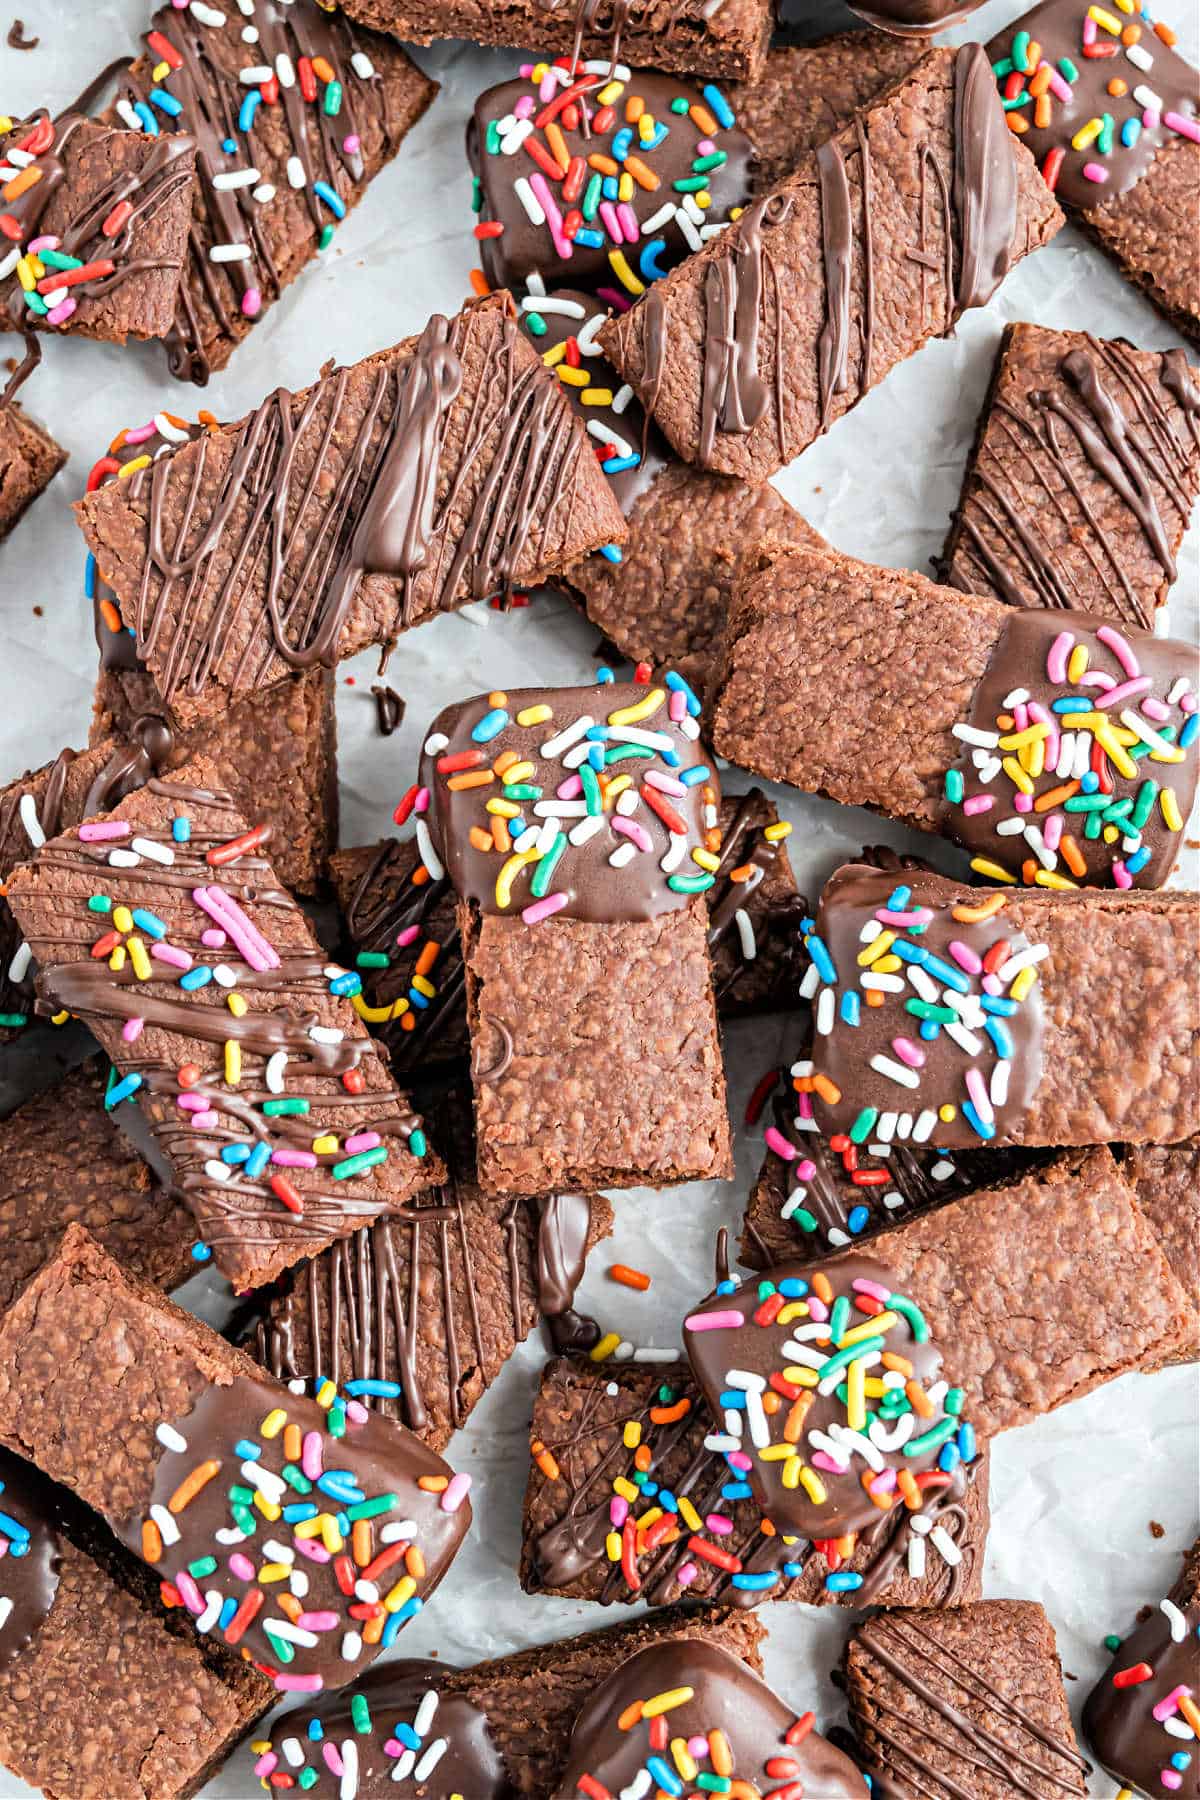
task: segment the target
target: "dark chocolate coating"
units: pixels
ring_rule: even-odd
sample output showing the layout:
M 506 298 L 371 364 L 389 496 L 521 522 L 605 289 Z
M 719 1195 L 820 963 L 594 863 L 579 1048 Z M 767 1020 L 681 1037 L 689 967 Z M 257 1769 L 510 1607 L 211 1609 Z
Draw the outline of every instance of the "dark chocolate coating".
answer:
M 797 1722 L 797 1713 L 742 1662 L 722 1648 L 698 1638 L 680 1638 L 648 1646 L 621 1664 L 582 1707 L 575 1723 L 565 1769 L 554 1790 L 560 1800 L 575 1800 L 581 1776 L 588 1775 L 612 1796 L 624 1793 L 656 1754 L 674 1775 L 678 1767 L 674 1745 L 722 1732 L 732 1755 L 732 1779 L 764 1794 L 779 1791 L 784 1783 L 799 1783 L 795 1791 L 828 1800 L 860 1800 L 868 1793 L 862 1777 L 845 1755 L 812 1729 L 793 1745 L 786 1738 Z M 642 1719 L 622 1730 L 617 1722 L 630 1706 L 678 1691 L 687 1697 L 658 1717 L 665 1719 L 668 1746 L 656 1752 L 651 1745 L 652 1720 Z M 701 1772 L 713 1772 L 711 1752 L 698 1761 Z M 656 1790 L 652 1778 L 634 1791 L 648 1794 Z
M 8 1450 L 0 1449 L 0 1542 L 5 1548 L 0 1560 L 0 1669 L 11 1662 L 28 1647 L 50 1612 L 58 1588 L 60 1552 L 47 1485 L 34 1469 Z
M 927 37 L 965 18 L 982 4 L 982 0 L 848 0 L 852 10 L 868 22 L 882 30 L 908 37 Z

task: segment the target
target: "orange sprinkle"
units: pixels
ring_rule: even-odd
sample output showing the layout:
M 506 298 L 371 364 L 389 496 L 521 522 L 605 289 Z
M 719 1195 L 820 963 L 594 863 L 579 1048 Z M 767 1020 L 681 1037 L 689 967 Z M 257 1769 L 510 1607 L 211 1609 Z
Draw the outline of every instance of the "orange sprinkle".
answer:
M 372 1550 L 370 1526 L 367 1520 L 360 1519 L 353 1523 L 351 1538 L 351 1547 L 353 1558 L 358 1567 L 363 1568 L 372 1560 Z
M 1128 91 L 1127 83 L 1121 77 L 1115 77 L 1108 83 L 1107 90 L 1110 95 L 1117 98 L 1123 97 Z
M 285 1425 L 283 1436 L 283 1451 L 286 1460 L 290 1462 L 298 1462 L 301 1458 L 303 1437 L 300 1425 L 293 1423 L 289 1423 Z
M 1086 861 L 1075 840 L 1070 834 L 1064 833 L 1060 841 L 1059 849 L 1064 861 L 1073 874 L 1082 877 L 1087 874 L 1087 866 Z
M 163 1557 L 163 1543 L 158 1525 L 151 1519 L 143 1520 L 141 1538 L 143 1559 L 152 1565 Z
M 1177 35 L 1172 28 L 1162 22 L 1154 24 L 1154 31 L 1161 41 L 1169 47 L 1173 47 L 1178 43 Z
M 336 72 L 325 57 L 313 57 L 312 62 L 312 68 L 319 80 L 328 83 L 333 82 L 336 78 Z
M 440 943 L 436 940 L 430 939 L 425 944 L 417 960 L 414 971 L 416 975 L 423 976 L 427 975 L 436 963 L 441 947 Z
M 380 1641 L 388 1614 L 382 1610 L 379 1615 L 371 1618 L 365 1622 L 361 1633 L 364 1643 L 374 1645 Z
M 495 778 L 491 770 L 476 770 L 453 775 L 448 778 L 447 787 L 454 791 L 476 788 L 492 784 Z
M 177 1488 L 168 1501 L 168 1509 L 173 1515 L 181 1512 L 209 1481 L 219 1473 L 221 1464 L 217 1461 L 210 1459 L 198 1464 Z
M 430 879 L 429 871 L 424 864 L 420 864 L 414 870 L 410 878 L 412 885 L 418 886 L 422 886 L 428 883 Z
M 911 1379 L 905 1383 L 905 1392 L 915 1412 L 922 1418 L 932 1418 L 935 1412 L 935 1408 L 917 1379 Z
M 43 169 L 35 162 L 29 164 L 7 183 L 3 189 L 3 196 L 6 201 L 13 201 L 30 189 L 42 179 Z
M 641 1291 L 647 1291 L 651 1285 L 651 1278 L 648 1274 L 623 1264 L 618 1263 L 610 1266 L 608 1273 L 610 1278 L 621 1285 Z
M 473 267 L 469 272 L 469 281 L 473 292 L 478 296 L 483 297 L 489 295 L 491 291 L 490 285 L 482 269 Z
M 411 1544 L 405 1554 L 405 1564 L 406 1572 L 415 1580 L 422 1580 L 426 1573 L 426 1564 L 422 1553 L 416 1544 Z
M 469 840 L 472 846 L 481 852 L 490 853 L 493 848 L 493 839 L 490 833 L 477 826 L 472 825 L 469 831 Z
M 643 97 L 639 95 L 634 95 L 627 100 L 625 110 L 626 122 L 632 124 L 637 122 L 645 111 L 645 102 Z
M 799 1442 L 806 1416 L 813 1402 L 812 1390 L 806 1390 L 791 1405 L 784 1426 L 783 1434 L 785 1441 L 792 1443 Z
M 591 153 L 587 159 L 590 167 L 605 175 L 616 177 L 620 171 L 619 165 L 612 159 L 597 153 Z
M 956 921 L 964 923 L 975 923 L 982 922 L 998 913 L 1004 905 L 1004 895 L 995 894 L 978 906 L 957 905 L 952 910 L 952 916 Z
M 1036 99 L 1048 92 L 1053 72 L 1049 64 L 1039 67 L 1028 83 L 1028 90 L 1031 96 Z
M 1034 802 L 1034 811 L 1041 812 L 1051 810 L 1077 792 L 1080 786 L 1079 780 L 1071 780 L 1039 795 Z
M 301 1602 L 291 1593 L 281 1591 L 275 1595 L 275 1602 L 278 1607 L 293 1623 L 297 1622 L 303 1610 Z
M 570 163 L 570 153 L 560 126 L 555 121 L 549 121 L 544 128 L 544 134 L 553 159 L 565 175 Z
M 1125 27 L 1121 34 L 1121 42 L 1127 47 L 1138 43 L 1142 35 L 1142 29 L 1140 25 L 1135 23 Z
M 709 1750 L 713 1771 L 716 1775 L 725 1778 L 733 1774 L 734 1766 L 731 1748 L 723 1731 L 715 1727 L 708 1735 Z
M 1005 120 L 1010 132 L 1018 136 L 1026 133 L 1029 128 L 1028 122 L 1018 112 L 1012 111 L 1005 114 Z
M 1052 121 L 1052 104 L 1049 94 L 1044 94 L 1035 102 L 1034 117 L 1035 127 L 1041 130 L 1048 129 Z
M 837 1104 L 841 1098 L 841 1090 L 824 1074 L 816 1073 L 811 1077 L 812 1083 L 812 1090 L 829 1104 Z
M 498 852 L 505 853 L 510 852 L 512 841 L 507 822 L 504 818 L 498 815 L 493 815 L 491 821 L 492 839 Z
M 923 1496 L 912 1472 L 907 1469 L 900 1469 L 897 1473 L 897 1487 L 907 1507 L 911 1510 L 919 1510 L 922 1504 Z
M 120 615 L 115 605 L 109 599 L 102 599 L 99 609 L 104 622 L 111 631 L 118 632 L 122 629 L 122 623 Z
M 753 872 L 754 864 L 743 864 L 729 873 L 729 878 L 732 882 L 739 883 L 749 880 Z
M 831 1305 L 834 1297 L 828 1277 L 819 1269 L 812 1278 L 813 1291 L 824 1304 Z
M 654 1424 L 668 1424 L 676 1422 L 686 1416 L 691 1409 L 691 1400 L 685 1396 L 670 1406 L 656 1407 L 652 1408 L 649 1415 L 650 1422 Z
M 851 1533 L 834 1540 L 834 1547 L 838 1555 L 844 1560 L 849 1560 L 854 1554 L 857 1541 L 857 1533 Z
M 647 1472 L 651 1463 L 651 1451 L 649 1446 L 645 1444 L 640 1444 L 635 1452 L 634 1459 L 635 1468 L 640 1472 Z
M 777 1393 L 772 1390 L 765 1392 L 762 1396 L 762 1403 L 763 1411 L 769 1415 L 774 1415 L 779 1409 L 782 1403 L 781 1398 Z
M 497 777 L 502 777 L 507 769 L 520 760 L 516 752 L 510 749 L 505 749 L 495 759 L 492 765 L 493 770 Z
M 1021 866 L 1022 881 L 1028 885 L 1033 885 L 1038 868 L 1036 860 L 1031 857 L 1025 859 Z
M 540 1440 L 534 1440 L 531 1444 L 531 1454 L 534 1462 L 547 1480 L 554 1481 L 558 1480 L 560 1475 L 560 1467 L 552 1454 Z
M 865 994 L 864 997 L 868 1005 L 874 1007 L 883 1006 L 885 997 L 883 993 L 877 989 L 868 989 Z
M 689 109 L 689 116 L 692 121 L 705 137 L 713 137 L 717 135 L 717 123 L 707 108 L 695 102 Z
M 884 1351 L 881 1356 L 881 1360 L 884 1367 L 891 1371 L 902 1373 L 906 1378 L 911 1378 L 914 1373 L 912 1362 L 893 1352 Z
M 759 1524 L 759 1529 L 762 1536 L 769 1537 L 774 1537 L 776 1534 L 776 1529 L 774 1525 L 770 1520 L 763 1518 Z
M 424 1491 L 434 1493 L 441 1493 L 449 1486 L 449 1478 L 441 1475 L 426 1475 L 418 1478 L 417 1486 Z
M 637 155 L 625 157 L 624 169 L 643 190 L 650 192 L 657 190 L 661 184 L 660 176 Z
M 627 1732 L 640 1722 L 643 1714 L 644 1701 L 636 1700 L 619 1715 L 617 1723 L 620 1731 Z

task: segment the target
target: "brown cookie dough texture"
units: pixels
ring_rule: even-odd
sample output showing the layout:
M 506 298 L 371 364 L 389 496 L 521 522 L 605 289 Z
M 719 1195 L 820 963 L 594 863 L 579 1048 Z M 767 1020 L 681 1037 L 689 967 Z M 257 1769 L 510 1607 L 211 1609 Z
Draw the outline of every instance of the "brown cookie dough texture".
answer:
M 28 415 L 16 402 L 0 406 L 0 543 L 8 535 L 65 464 L 68 455 L 47 431 Z

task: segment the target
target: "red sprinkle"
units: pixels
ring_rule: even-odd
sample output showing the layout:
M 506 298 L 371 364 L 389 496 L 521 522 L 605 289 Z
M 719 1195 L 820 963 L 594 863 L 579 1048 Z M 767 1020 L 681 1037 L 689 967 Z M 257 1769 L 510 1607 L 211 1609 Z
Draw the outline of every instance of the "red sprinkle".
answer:
M 311 59 L 307 57 L 300 57 L 297 66 L 297 72 L 302 95 L 306 101 L 311 102 L 317 98 L 317 83 L 312 67 Z
M 695 1555 L 730 1574 L 741 1572 L 743 1566 L 740 1558 L 694 1535 L 688 1542 L 688 1549 Z
M 623 1576 L 629 1589 L 634 1592 L 641 1591 L 641 1578 L 637 1567 L 636 1544 L 636 1528 L 632 1518 L 626 1518 L 622 1532 L 621 1567 Z
M 268 80 L 260 85 L 260 90 L 264 103 L 268 105 L 274 105 L 278 103 L 280 90 L 277 76 L 273 74 Z
M 257 848 L 267 840 L 271 832 L 271 826 L 262 824 L 235 838 L 208 850 L 205 857 L 206 863 L 212 867 L 221 867 L 234 862 L 243 855 Z
M 111 275 L 115 269 L 115 264 L 110 259 L 101 259 L 77 268 L 64 271 L 55 271 L 37 283 L 37 292 L 42 293 L 49 293 L 61 287 L 71 287 Z
M 92 945 L 90 954 L 93 959 L 102 959 L 108 956 L 111 952 L 121 941 L 121 934 L 114 930 L 105 934 Z
M 655 789 L 643 784 L 639 791 L 642 799 L 667 827 L 673 835 L 686 835 L 687 826 L 679 815 Z
M 784 1305 L 784 1296 L 778 1292 L 769 1296 L 755 1311 L 753 1315 L 753 1322 L 760 1327 L 766 1327 L 772 1324 Z
M 298 1216 L 303 1214 L 303 1197 L 293 1183 L 281 1172 L 272 1173 L 270 1180 L 271 1190 L 288 1211 Z
M 181 1089 L 187 1090 L 194 1086 L 201 1078 L 201 1070 L 197 1064 L 189 1062 L 180 1066 L 177 1071 L 177 1080 Z
M 1047 153 L 1042 166 L 1042 173 L 1044 181 L 1052 192 L 1056 189 L 1063 164 L 1065 160 L 1065 149 L 1056 146 Z
M 55 129 L 50 117 L 46 116 L 39 121 L 19 146 L 22 151 L 36 157 L 50 149 L 54 141 Z
M 131 216 L 133 210 L 132 203 L 127 199 L 121 199 L 112 209 L 102 223 L 101 228 L 102 235 L 106 237 L 115 237 L 120 231 Z
M 395 808 L 392 816 L 394 825 L 401 826 L 406 822 L 412 811 L 420 790 L 418 784 L 414 783 L 407 791 Z
M 1154 1671 L 1150 1665 L 1143 1661 L 1115 1673 L 1112 1678 L 1112 1685 L 1119 1689 L 1135 1686 L 1153 1678 Z
M 807 1711 L 798 1717 L 785 1735 L 785 1742 L 790 1746 L 795 1746 L 804 1741 L 813 1729 L 815 1722 L 815 1712 Z
M 853 1185 L 871 1187 L 887 1185 L 890 1179 L 889 1172 L 884 1170 L 856 1170 L 851 1175 L 851 1180 Z
M 0 215 L 0 231 L 11 240 L 19 242 L 23 236 L 23 231 L 21 225 L 11 214 L 4 213 Z
M 580 156 L 576 155 L 571 158 L 566 176 L 563 181 L 562 198 L 569 206 L 573 206 L 580 197 L 588 171 L 586 161 Z
M 265 1602 L 265 1591 L 260 1587 L 255 1587 L 248 1590 L 238 1607 L 225 1632 L 225 1640 L 230 1646 L 238 1643 L 246 1630 Z
M 158 31 L 150 31 L 147 35 L 147 44 L 161 60 L 167 62 L 170 68 L 177 70 L 183 66 L 183 58 L 167 38 Z
M 365 1076 L 359 1068 L 353 1068 L 344 1072 L 342 1079 L 343 1085 L 347 1092 L 357 1095 L 362 1093 L 366 1089 Z
M 439 773 L 451 773 L 477 767 L 486 761 L 484 751 L 477 749 L 471 749 L 440 757 L 435 765 Z
M 610 1791 L 589 1774 L 585 1773 L 579 1776 L 576 1784 L 579 1792 L 585 1795 L 588 1800 L 613 1800 Z
M 646 685 L 650 683 L 653 671 L 650 663 L 641 661 L 636 664 L 634 672 L 634 681 L 639 684 Z
M 342 1554 L 334 1558 L 333 1567 L 335 1579 L 340 1590 L 344 1595 L 350 1596 L 354 1591 L 356 1577 L 353 1564 L 349 1556 Z
M 474 226 L 474 235 L 477 240 L 486 240 L 498 238 L 504 234 L 504 224 L 498 221 L 483 221 Z
M 563 171 L 559 165 L 532 134 L 524 139 L 522 147 L 548 178 L 556 182 L 562 181 Z

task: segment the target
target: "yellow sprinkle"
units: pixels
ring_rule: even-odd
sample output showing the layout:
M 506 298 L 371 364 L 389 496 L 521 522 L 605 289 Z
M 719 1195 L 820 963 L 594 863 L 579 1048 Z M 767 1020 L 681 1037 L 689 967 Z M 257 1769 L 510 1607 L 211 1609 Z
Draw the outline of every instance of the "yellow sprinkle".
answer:
M 327 1551 L 332 1555 L 337 1555 L 344 1547 L 344 1539 L 332 1514 L 325 1513 L 320 1516 L 322 1542 Z
M 416 1591 L 416 1584 L 411 1576 L 404 1575 L 389 1591 L 383 1598 L 383 1604 L 387 1612 L 397 1612 Z
M 850 1429 L 857 1432 L 865 1431 L 867 1421 L 865 1393 L 865 1364 L 863 1358 L 857 1358 L 848 1365 L 846 1372 L 847 1396 L 846 1408 L 847 1412 L 847 1422 Z
M 1085 645 L 1079 644 L 1074 647 L 1069 658 L 1067 668 L 1067 679 L 1070 684 L 1077 684 L 1088 669 L 1090 659 L 1088 650 Z
M 641 142 L 646 143 L 653 137 L 656 129 L 656 122 L 650 112 L 643 112 L 638 121 L 638 134 Z
M 647 1530 L 663 1517 L 663 1510 L 660 1506 L 649 1509 L 634 1522 L 639 1532 Z
M 28 257 L 23 257 L 17 262 L 16 269 L 19 282 L 23 290 L 31 293 L 36 287 L 36 280 Z
M 624 170 L 618 178 L 618 202 L 630 203 L 634 197 L 634 184 L 632 175 Z
M 271 1749 L 271 1744 L 269 1740 L 257 1740 L 250 1743 L 250 1749 L 257 1757 L 266 1753 Z
M 1075 890 L 1078 884 L 1066 877 L 1051 871 L 1038 868 L 1033 875 L 1035 884 L 1051 889 L 1064 891 Z
M 700 1771 L 698 1765 L 688 1750 L 686 1741 L 681 1736 L 670 1740 L 671 1753 L 677 1771 L 686 1782 L 693 1782 Z
M 1002 767 L 1013 783 L 1020 791 L 1026 794 L 1032 794 L 1034 790 L 1033 782 L 1022 768 L 1016 758 L 1007 755 L 1003 760 Z
M 628 1420 L 625 1425 L 623 1431 L 623 1442 L 625 1447 L 629 1449 L 636 1449 L 641 1440 L 641 1424 L 635 1420 Z
M 859 966 L 870 967 L 880 957 L 886 954 L 895 940 L 895 933 L 884 929 L 859 952 L 857 959 Z
M 783 1372 L 784 1379 L 794 1385 L 805 1387 L 815 1387 L 818 1383 L 816 1371 L 810 1368 L 797 1365 L 786 1367 Z
M 710 190 L 702 190 L 691 197 L 701 210 L 706 210 L 712 206 L 712 196 Z
M 315 1398 L 318 1405 L 326 1410 L 332 1405 L 337 1393 L 336 1385 L 330 1380 L 326 1379 L 321 1384 L 317 1391 Z
M 1099 26 L 1114 35 L 1120 35 L 1121 29 L 1120 21 L 1114 15 L 1097 5 L 1090 5 L 1088 11 L 1088 17 Z
M 900 971 L 902 964 L 900 958 L 894 955 L 887 955 L 880 958 L 875 968 L 875 973 L 886 974 L 894 974 Z
M 414 975 L 411 984 L 417 991 L 429 998 L 435 997 L 437 991 L 436 987 L 424 976 Z
M 505 818 L 513 818 L 519 815 L 520 809 L 515 803 L 501 799 L 492 798 L 485 802 L 485 810 L 491 814 Z
M 52 1025 L 60 1026 L 66 1022 L 70 1017 L 69 1011 L 64 1009 L 50 1016 Z
M 1164 821 L 1169 831 L 1178 832 L 1183 829 L 1183 820 L 1174 789 L 1163 787 L 1160 792 L 1159 802 Z
M 951 1123 L 957 1115 L 957 1107 L 952 1103 L 943 1103 L 938 1110 L 938 1115 L 941 1121 L 945 1123 Z
M 543 352 L 542 360 L 547 367 L 553 368 L 562 361 L 565 355 L 565 343 L 555 345 Z
M 611 406 L 614 398 L 613 391 L 609 388 L 585 387 L 580 397 L 582 404 L 593 406 Z
M 587 387 L 591 378 L 586 370 L 565 365 L 558 368 L 558 379 L 563 383 L 574 387 L 583 388 Z
M 711 852 L 698 848 L 694 848 L 691 854 L 694 862 L 703 869 L 715 873 L 720 867 L 720 859 Z
M 152 975 L 152 967 L 143 941 L 139 936 L 131 935 L 126 942 L 131 964 L 136 978 L 141 981 L 149 981 Z
M 801 1465 L 798 1477 L 800 1483 L 815 1506 L 824 1504 L 827 1498 L 827 1492 L 816 1472 L 806 1465 Z
M 1003 736 L 999 740 L 999 747 L 1006 750 L 1019 749 L 1027 745 L 1031 745 L 1047 736 L 1049 727 L 1043 723 L 1037 723 L 1022 731 Z
M 234 1017 L 244 1017 L 248 1010 L 248 1003 L 242 995 L 235 992 L 227 993 L 226 1002 L 229 1010 Z
M 1119 829 L 1114 825 L 1110 824 L 1102 827 L 1103 841 L 1110 845 L 1116 842 L 1120 834 Z
M 512 854 L 502 866 L 495 884 L 495 895 L 498 906 L 505 909 L 512 903 L 512 887 L 518 873 L 524 866 L 539 858 L 536 849 Z
M 885 1332 L 898 1323 L 898 1315 L 891 1311 L 885 1310 L 874 1316 L 867 1322 L 852 1328 L 839 1339 L 837 1347 L 842 1348 L 861 1342 L 865 1338 Z
M 794 1445 L 788 1442 L 781 1442 L 760 1447 L 758 1451 L 759 1460 L 768 1462 L 795 1459 L 796 1453 Z
M 660 709 L 666 698 L 666 690 L 660 687 L 648 688 L 646 695 L 641 699 L 608 715 L 607 722 L 610 726 L 619 727 L 637 724 L 654 715 Z
M 785 838 L 792 833 L 793 827 L 788 821 L 777 821 L 764 828 L 763 835 L 767 841 L 775 842 Z
M 625 775 L 619 775 L 612 779 L 605 790 L 604 797 L 605 811 L 611 810 L 619 794 L 632 786 L 632 777 Z
M 971 858 L 970 866 L 972 870 L 984 876 L 988 879 L 1007 884 L 1015 884 L 1017 878 L 999 865 L 989 859 L 981 857 Z
M 262 1422 L 259 1428 L 259 1435 L 268 1439 L 272 1439 L 279 1435 L 287 1421 L 287 1411 L 282 1408 L 273 1408 Z
M 170 73 L 170 65 L 164 61 L 161 61 L 154 66 L 152 73 L 152 78 L 155 83 L 160 83 L 166 79 Z
M 257 1578 L 260 1583 L 269 1584 L 287 1579 L 292 1574 L 291 1565 L 276 1562 L 264 1564 L 258 1572 Z
M 1074 149 L 1081 151 L 1090 146 L 1098 137 L 1103 127 L 1102 119 L 1094 117 L 1075 133 L 1071 141 Z
M 383 1023 L 400 1016 L 409 1010 L 409 1002 L 402 996 L 389 1006 L 369 1006 L 361 996 L 357 994 L 350 997 L 357 1015 L 367 1023 Z
M 514 763 L 506 767 L 503 771 L 503 780 L 507 783 L 515 783 L 527 781 L 535 774 L 535 765 L 532 761 L 527 760 Z
M 624 83 L 615 80 L 610 82 L 597 93 L 596 98 L 598 106 L 613 105 L 624 91 Z
M 116 972 L 123 970 L 126 960 L 126 948 L 122 945 L 117 945 L 113 950 L 108 960 L 108 965 L 111 971 Z
M 703 1527 L 703 1521 L 693 1503 L 685 1496 L 678 1496 L 679 1513 L 691 1532 L 699 1532 Z
M 809 1307 L 807 1301 L 789 1301 L 776 1316 L 776 1324 L 781 1327 L 790 1323 L 793 1319 L 801 1317 L 809 1317 Z
M 549 71 L 549 66 L 544 60 L 535 65 L 530 76 L 531 81 L 539 85 Z
M 604 1335 L 589 1352 L 589 1359 L 595 1362 L 602 1362 L 608 1359 L 618 1347 L 621 1341 L 619 1335 L 613 1331 Z
M 790 1490 L 794 1490 L 799 1483 L 802 1466 L 801 1460 L 798 1455 L 793 1454 L 783 1467 L 781 1474 L 781 1485 Z
M 622 1540 L 620 1534 L 614 1531 L 608 1533 L 605 1541 L 606 1553 L 609 1561 L 615 1563 L 620 1561 L 622 1553 Z
M 312 1139 L 312 1151 L 318 1155 L 335 1153 L 339 1147 L 339 1140 L 335 1135 L 327 1133 Z
M 614 1479 L 612 1484 L 615 1492 L 632 1504 L 640 1498 L 640 1491 L 635 1484 L 624 1477 Z
M 1038 978 L 1038 971 L 1036 966 L 1030 965 L 1020 971 L 1013 980 L 1009 989 L 1009 997 L 1018 1002 L 1022 1002 L 1026 997 Z
M 126 479 L 143 469 L 149 467 L 151 463 L 151 458 L 147 453 L 133 459 L 128 463 L 121 466 L 117 471 L 118 479 Z
M 887 1390 L 882 1380 L 874 1377 L 866 1377 L 864 1384 L 865 1395 L 869 1399 L 881 1398 Z
M 516 714 L 517 724 L 524 728 L 532 727 L 547 722 L 553 718 L 553 710 L 549 705 L 539 704 L 522 710 Z
M 242 1070 L 241 1045 L 235 1038 L 225 1041 L 224 1050 L 224 1071 L 226 1084 L 230 1086 L 239 1085 Z
M 259 1491 L 255 1491 L 253 1498 L 255 1507 L 268 1522 L 276 1522 L 282 1515 L 281 1507 Z
M 682 1686 L 675 1689 L 663 1691 L 646 1700 L 643 1706 L 643 1718 L 655 1717 L 686 1703 L 694 1697 L 694 1688 L 690 1686 Z
M 611 250 L 607 256 L 614 273 L 628 292 L 639 297 L 645 290 L 645 286 L 630 268 L 622 250 Z
M 124 905 L 119 905 L 113 908 L 112 919 L 113 926 L 119 933 L 127 933 L 133 930 L 133 921 L 130 909 Z

